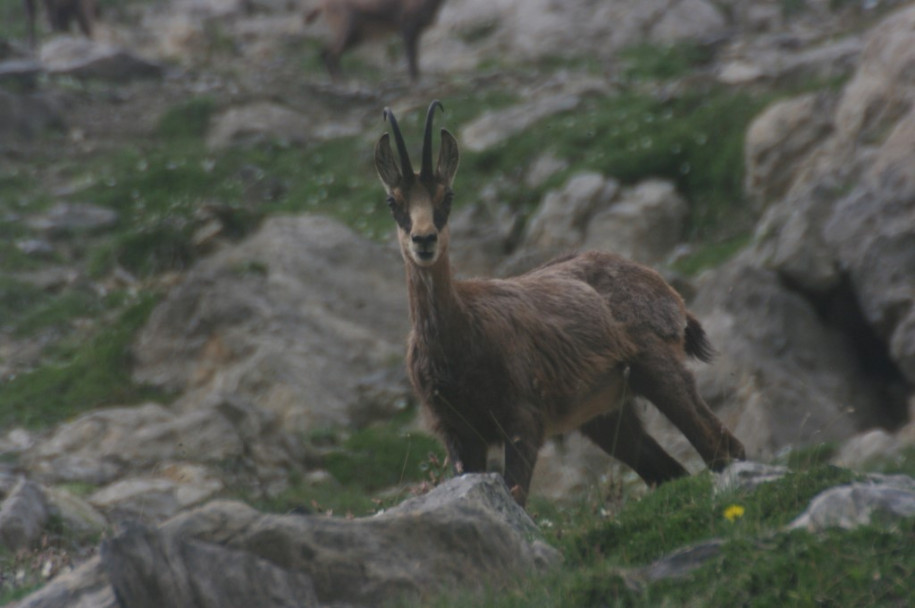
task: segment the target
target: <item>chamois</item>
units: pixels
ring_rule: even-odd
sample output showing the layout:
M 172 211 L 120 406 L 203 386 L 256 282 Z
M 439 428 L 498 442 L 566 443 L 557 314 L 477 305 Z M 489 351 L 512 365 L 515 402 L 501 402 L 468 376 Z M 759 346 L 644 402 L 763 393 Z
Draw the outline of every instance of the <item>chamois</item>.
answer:
M 446 449 L 454 474 L 485 471 L 494 459 L 500 463 L 504 478 L 518 504 L 525 505 L 537 453 L 547 437 L 578 429 L 601 448 L 635 470 L 649 486 L 688 474 L 686 470 L 646 433 L 631 401 L 633 395 L 645 396 L 683 432 L 711 469 L 720 470 L 729 460 L 745 458 L 743 445 L 726 429 L 698 394 L 694 378 L 685 364 L 686 355 L 708 362 L 713 352 L 700 322 L 687 310 L 680 296 L 653 270 L 612 253 L 593 251 L 559 258 L 525 274 L 508 279 L 454 280 L 449 260 L 449 215 L 453 197 L 452 184 L 460 161 L 456 138 L 443 128 L 437 165 L 432 164 L 432 123 L 436 108 L 443 108 L 437 100 L 428 107 L 419 173 L 414 173 L 394 112 L 384 109 L 398 149 L 399 167 L 386 132 L 375 145 L 374 162 L 392 213 L 405 266 L 412 328 L 407 343 L 407 368 L 412 385 Z
M 96 13 L 95 0 L 44 0 L 45 11 L 52 30 L 56 32 L 68 32 L 71 22 L 75 20 L 86 37 L 92 38 L 93 24 Z M 24 0 L 28 21 L 30 45 L 34 47 L 36 40 L 36 4 L 38 0 Z
M 322 11 L 333 33 L 332 41 L 322 50 L 322 58 L 329 73 L 335 81 L 341 76 L 340 59 L 343 53 L 374 34 L 399 33 L 403 39 L 411 78 L 414 82 L 419 78 L 418 55 L 419 40 L 425 29 L 433 23 L 444 0 L 321 0 L 319 6 L 305 15 L 305 22 L 312 23 Z

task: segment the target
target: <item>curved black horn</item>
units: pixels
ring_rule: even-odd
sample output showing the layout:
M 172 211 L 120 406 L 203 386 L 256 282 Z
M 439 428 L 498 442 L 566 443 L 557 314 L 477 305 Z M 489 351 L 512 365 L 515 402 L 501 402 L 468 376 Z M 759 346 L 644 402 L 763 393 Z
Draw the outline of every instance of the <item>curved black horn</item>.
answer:
M 433 177 L 432 148 L 432 127 L 434 115 L 436 107 L 440 109 L 444 112 L 444 108 L 439 100 L 433 100 L 428 108 L 425 126 L 422 153 L 422 161 L 420 173 L 420 181 L 431 181 Z
M 401 170 L 403 178 L 407 183 L 412 182 L 415 176 L 403 138 L 396 119 L 391 109 L 385 106 L 384 113 L 384 118 L 389 121 L 393 132 L 401 163 Z

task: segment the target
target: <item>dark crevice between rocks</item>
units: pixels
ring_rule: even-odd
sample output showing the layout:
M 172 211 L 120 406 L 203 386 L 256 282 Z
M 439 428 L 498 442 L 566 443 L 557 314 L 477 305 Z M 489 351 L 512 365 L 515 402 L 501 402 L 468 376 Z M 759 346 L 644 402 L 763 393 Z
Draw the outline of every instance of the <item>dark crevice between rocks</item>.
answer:
M 890 431 L 894 431 L 908 422 L 907 396 L 912 390 L 905 377 L 891 358 L 888 345 L 867 321 L 856 296 L 849 276 L 844 273 L 838 284 L 826 292 L 814 292 L 784 276 L 781 281 L 788 289 L 803 296 L 812 306 L 825 325 L 840 332 L 845 338 L 856 357 L 861 371 L 870 381 L 870 387 L 883 405 L 874 423 Z

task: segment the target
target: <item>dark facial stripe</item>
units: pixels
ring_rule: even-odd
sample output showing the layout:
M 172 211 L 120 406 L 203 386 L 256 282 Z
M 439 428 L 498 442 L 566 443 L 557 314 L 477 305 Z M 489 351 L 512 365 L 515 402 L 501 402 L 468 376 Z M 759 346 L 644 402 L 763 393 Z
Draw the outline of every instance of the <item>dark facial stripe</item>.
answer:
M 440 204 L 435 206 L 433 213 L 433 221 L 437 230 L 441 231 L 447 223 L 450 214 L 453 195 L 450 189 L 445 192 L 443 199 Z
M 409 233 L 412 227 L 412 221 L 404 205 L 398 204 L 396 200 L 392 197 L 387 198 L 388 205 L 395 221 L 401 229 L 408 233 Z

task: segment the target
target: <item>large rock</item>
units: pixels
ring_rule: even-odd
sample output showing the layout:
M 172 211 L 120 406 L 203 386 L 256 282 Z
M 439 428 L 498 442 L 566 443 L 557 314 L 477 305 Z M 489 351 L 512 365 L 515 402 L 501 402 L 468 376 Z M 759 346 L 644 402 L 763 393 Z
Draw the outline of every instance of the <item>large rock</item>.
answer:
M 145 513 L 157 521 L 170 516 L 181 508 L 199 502 L 229 484 L 272 493 L 285 487 L 290 473 L 301 470 L 301 458 L 297 445 L 280 427 L 277 416 L 237 399 L 213 395 L 196 408 L 177 412 L 156 404 L 100 410 L 89 413 L 61 426 L 47 440 L 37 443 L 23 454 L 22 462 L 31 475 L 46 483 L 81 482 L 105 487 L 90 498 L 96 507 L 115 512 Z
M 915 137 L 915 6 L 895 12 L 868 34 L 858 70 L 835 102 L 807 96 L 778 105 L 758 119 L 748 138 L 751 193 L 771 203 L 757 227 L 755 243 L 735 264 L 716 272 L 700 291 L 698 304 L 710 334 L 722 354 L 710 371 L 700 371 L 704 394 L 711 401 L 731 403 L 738 412 L 738 434 L 751 448 L 766 452 L 789 443 L 844 439 L 874 426 L 897 427 L 906 421 L 906 403 L 915 385 L 915 161 L 911 155 Z
M 530 219 L 523 245 L 552 252 L 573 249 L 579 246 L 585 238 L 588 223 L 598 210 L 609 206 L 619 191 L 618 181 L 593 172 L 578 174 L 569 179 L 562 188 L 548 193 Z
M 45 497 L 40 488 L 34 483 L 22 477 L 0 506 L 0 546 L 13 551 L 27 548 L 36 543 L 43 530 L 49 514 Z
M 843 439 L 878 422 L 881 402 L 877 388 L 864 371 L 852 345 L 841 332 L 824 324 L 814 308 L 803 296 L 784 287 L 775 273 L 754 266 L 745 255 L 702 278 L 693 305 L 718 353 L 712 364 L 696 369 L 701 393 L 713 407 L 737 412 L 735 432 L 753 456 L 771 455 L 783 446 Z
M 647 264 L 658 264 L 664 261 L 683 236 L 688 208 L 686 201 L 677 193 L 673 183 L 661 180 L 647 180 L 632 187 L 621 191 L 617 200 L 611 206 L 596 213 L 587 224 L 587 234 L 580 248 L 610 250 L 629 258 Z
M 688 209 L 685 201 L 678 195 L 673 184 L 662 180 L 648 180 L 628 188 L 621 188 L 617 181 L 592 172 L 576 174 L 559 189 L 548 192 L 532 216 L 518 249 L 499 271 L 504 274 L 525 270 L 556 255 L 582 249 L 601 249 L 611 251 L 646 264 L 657 264 L 666 259 L 681 237 Z
M 318 516 L 263 514 L 240 502 L 218 501 L 175 517 L 157 531 L 133 525 L 103 545 L 101 558 L 95 557 L 79 569 L 54 580 L 43 589 L 22 600 L 18 608 L 62 606 L 92 606 L 107 608 L 116 606 L 113 588 L 122 602 L 132 606 L 185 605 L 218 606 L 374 606 L 418 598 L 455 588 L 467 591 L 513 588 L 523 583 L 524 577 L 541 573 L 559 563 L 559 552 L 536 539 L 537 527 L 512 498 L 500 476 L 493 474 L 456 477 L 431 491 L 376 516 L 352 520 Z
M 829 81 L 849 76 L 855 69 L 863 47 L 862 40 L 856 36 L 835 40 L 818 41 L 809 45 L 802 39 L 793 39 L 780 32 L 751 42 L 740 44 L 736 57 L 732 57 L 716 68 L 717 77 L 721 82 L 731 85 L 747 84 L 755 82 L 771 82 L 781 87 L 792 88 L 799 87 L 812 81 Z
M 408 500 L 398 506 L 374 517 L 351 520 L 321 517 L 263 515 L 237 504 L 216 503 L 172 520 L 165 528 L 179 535 L 226 543 L 230 548 L 246 550 L 285 569 L 309 573 L 313 577 L 318 597 L 322 603 L 347 603 L 357 605 L 377 605 L 387 599 L 422 596 L 438 589 L 459 588 L 467 590 L 511 586 L 522 576 L 546 569 L 558 562 L 559 553 L 538 540 L 529 540 L 538 530 L 523 510 L 514 502 L 499 475 L 466 475 L 448 481 L 425 495 Z
M 222 150 L 234 145 L 257 143 L 276 140 L 298 144 L 303 144 L 316 139 L 322 140 L 359 134 L 361 130 L 361 125 L 346 120 L 321 120 L 312 113 L 307 114 L 279 104 L 267 101 L 259 101 L 229 108 L 215 117 L 207 137 L 207 144 L 211 149 Z
M 855 483 L 829 489 L 816 496 L 805 511 L 788 525 L 789 529 L 803 529 L 814 532 L 834 527 L 850 529 L 869 524 L 891 526 L 901 519 L 915 517 L 915 480 L 905 476 L 877 476 L 864 483 Z
M 69 608 L 122 608 L 115 596 L 114 591 L 98 557 L 94 557 L 74 569 L 56 577 L 43 587 L 15 604 L 11 608 L 60 608 L 65 606 Z
M 50 515 L 57 518 L 67 532 L 78 539 L 97 537 L 108 528 L 109 523 L 105 516 L 86 501 L 66 489 L 59 487 L 50 486 L 43 489 L 48 505 Z
M 727 31 L 728 24 L 721 10 L 712 2 L 705 0 L 681 0 L 673 2 L 668 2 L 668 7 L 657 15 L 656 20 L 650 24 L 649 37 L 652 42 L 668 44 L 689 40 L 695 40 L 708 39 L 724 35 Z
M 531 127 L 541 120 L 564 112 L 568 112 L 579 106 L 585 94 L 603 94 L 607 92 L 607 85 L 603 80 L 591 77 L 560 74 L 555 80 L 530 91 L 522 91 L 525 101 L 516 105 L 501 109 L 487 111 L 463 127 L 460 133 L 462 147 L 475 152 L 483 151 L 497 146 L 513 136 Z
M 823 227 L 823 239 L 834 257 L 836 267 L 850 279 L 863 315 L 869 325 L 889 346 L 889 355 L 911 385 L 915 385 L 915 246 L 915 162 L 910 153 L 901 153 L 902 148 L 915 146 L 915 107 L 899 123 L 875 155 L 873 165 L 866 171 L 858 188 L 837 201 L 832 213 Z
M 286 570 L 244 551 L 233 550 L 209 543 L 183 539 L 175 535 L 137 526 L 131 526 L 124 532 L 101 545 L 101 559 L 120 605 L 135 608 L 158 608 L 164 606 L 194 606 L 200 608 L 241 608 L 250 606 L 304 608 L 319 606 L 311 578 L 307 574 Z
M 759 206 L 771 200 L 780 199 L 787 191 L 796 177 L 798 170 L 807 156 L 832 130 L 832 109 L 835 103 L 834 95 L 820 93 L 810 94 L 779 102 L 768 108 L 751 123 L 746 135 L 744 152 L 746 169 L 744 181 L 746 194 Z
M 362 396 L 361 384 L 389 366 L 401 367 L 408 319 L 402 260 L 392 247 L 384 247 L 365 239 L 335 221 L 316 216 L 269 218 L 255 235 L 238 246 L 220 252 L 200 263 L 154 312 L 135 344 L 135 380 L 185 394 L 177 407 L 194 410 L 212 393 L 231 393 L 279 416 L 282 428 L 292 432 L 348 423 Z

